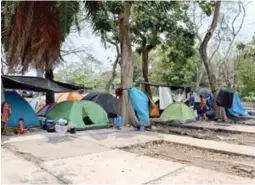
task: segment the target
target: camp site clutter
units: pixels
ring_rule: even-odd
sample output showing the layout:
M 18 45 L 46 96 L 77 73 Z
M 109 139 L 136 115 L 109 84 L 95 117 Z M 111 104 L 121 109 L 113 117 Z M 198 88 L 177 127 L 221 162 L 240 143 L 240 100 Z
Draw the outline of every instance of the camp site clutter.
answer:
M 122 119 L 120 113 L 120 103 L 119 96 L 121 96 L 121 89 L 117 90 L 118 94 L 112 94 L 105 92 L 94 92 L 84 93 L 87 88 L 36 77 L 10 76 L 2 76 L 2 84 L 5 90 L 4 92 L 2 87 L 2 108 L 8 108 L 7 113 L 7 126 L 8 130 L 12 130 L 19 134 L 24 134 L 23 127 L 26 133 L 26 128 L 41 128 L 50 132 L 75 133 L 75 131 L 97 128 L 115 127 L 120 129 L 122 126 Z M 138 88 L 133 87 L 128 90 L 132 106 L 137 118 L 137 129 L 143 131 L 146 127 L 150 126 L 151 122 L 158 124 L 187 124 L 201 119 L 208 120 L 214 120 L 215 115 L 214 98 L 211 92 L 205 88 L 201 88 L 194 92 L 192 85 L 173 86 L 159 85 L 148 83 L 146 84 L 157 88 L 159 98 L 155 101 Z M 246 119 L 251 118 L 252 113 L 245 110 L 238 95 L 237 91 L 231 91 L 224 89 L 220 89 L 215 103 L 225 108 L 227 116 Z M 54 92 L 55 96 L 55 102 L 46 105 L 46 98 L 44 94 L 48 92 Z M 5 116 L 2 110 L 2 118 Z M 25 94 L 32 94 L 29 97 Z M 32 96 L 38 92 L 37 96 Z M 16 132 L 20 129 L 22 132 Z

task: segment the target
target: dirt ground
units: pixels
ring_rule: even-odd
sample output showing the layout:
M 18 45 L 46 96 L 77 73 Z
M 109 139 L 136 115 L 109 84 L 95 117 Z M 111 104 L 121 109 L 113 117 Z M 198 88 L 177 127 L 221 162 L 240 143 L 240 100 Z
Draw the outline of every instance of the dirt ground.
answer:
M 200 139 L 204 139 L 222 141 L 233 144 L 238 144 L 242 145 L 253 146 L 255 147 L 255 134 L 243 133 L 233 133 L 229 132 L 215 131 L 207 129 L 198 129 L 184 128 L 172 126 L 164 125 L 159 125 L 159 124 L 156 126 L 152 126 L 152 130 L 151 128 L 150 131 L 161 132 L 161 133 L 172 134 L 187 136 Z
M 164 141 L 158 141 L 154 142 L 150 142 L 142 145 L 135 145 L 135 146 L 120 148 L 129 152 L 167 160 L 169 160 L 185 164 L 214 170 L 222 172 L 240 176 L 245 177 L 255 178 L 255 158 L 248 157 L 237 155 L 228 154 L 224 154 L 217 152 L 201 149 L 196 148 L 189 146 L 181 145 Z

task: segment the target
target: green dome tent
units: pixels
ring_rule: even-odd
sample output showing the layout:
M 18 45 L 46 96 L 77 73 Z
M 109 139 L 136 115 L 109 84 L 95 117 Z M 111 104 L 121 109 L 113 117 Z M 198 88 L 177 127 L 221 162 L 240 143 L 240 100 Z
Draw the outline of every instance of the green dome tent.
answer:
M 182 123 L 185 123 L 195 121 L 195 118 L 191 110 L 186 104 L 182 103 L 172 103 L 164 110 L 160 117 L 161 120 L 163 120 L 163 122 Z
M 71 122 L 77 130 L 94 127 L 102 127 L 108 125 L 108 119 L 107 114 L 102 107 L 93 102 L 87 101 L 79 101 L 74 102 L 70 101 L 66 101 L 57 104 L 53 107 L 46 113 L 46 117 L 55 120 L 59 120 L 60 118 L 65 119 Z

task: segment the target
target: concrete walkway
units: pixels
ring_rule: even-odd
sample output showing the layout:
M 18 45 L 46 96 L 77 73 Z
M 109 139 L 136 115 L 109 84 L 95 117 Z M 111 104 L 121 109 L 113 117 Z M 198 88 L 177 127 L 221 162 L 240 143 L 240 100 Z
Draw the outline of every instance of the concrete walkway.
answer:
M 195 144 L 199 147 L 209 147 L 223 150 L 240 152 L 240 150 L 246 151 L 245 154 L 255 155 L 253 148 L 243 148 L 239 146 L 218 142 L 195 139 L 186 137 L 147 132 L 139 132 L 126 129 L 120 131 L 108 129 L 79 132 L 75 135 L 63 135 L 43 133 L 38 133 L 16 137 L 5 141 L 6 144 L 2 147 L 2 183 L 14 183 L 55 184 L 62 183 L 67 184 L 71 183 L 80 184 L 88 183 L 95 184 L 135 184 L 153 184 L 174 183 L 178 184 L 203 183 L 209 184 L 216 183 L 232 184 L 233 183 L 246 183 L 255 184 L 255 180 L 236 176 L 174 162 L 157 159 L 139 155 L 113 148 L 132 145 L 157 140 L 165 140 L 177 143 L 186 144 L 194 146 Z
M 210 122 L 193 122 L 195 123 L 190 123 L 182 125 L 183 127 L 190 128 L 200 128 L 204 129 L 219 130 L 219 129 L 222 130 L 236 132 L 241 132 L 255 134 L 255 126 L 243 125 L 222 123 Z M 255 123 L 255 120 L 254 121 Z

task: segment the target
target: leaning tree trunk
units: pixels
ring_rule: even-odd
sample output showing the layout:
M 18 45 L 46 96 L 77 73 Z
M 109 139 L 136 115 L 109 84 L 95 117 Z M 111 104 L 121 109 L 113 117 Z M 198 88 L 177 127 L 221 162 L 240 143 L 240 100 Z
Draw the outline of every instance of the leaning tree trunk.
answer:
M 120 53 L 118 44 L 117 43 L 115 44 L 117 55 L 113 65 L 112 73 L 111 77 L 107 83 L 105 87 L 106 91 L 109 92 L 110 90 L 110 88 L 116 76 L 116 72 L 117 64 L 119 63 L 120 57 Z
M 215 30 L 217 26 L 219 14 L 220 14 L 220 9 L 221 1 L 217 1 L 216 4 L 215 8 L 212 22 L 210 27 L 205 36 L 203 41 L 200 46 L 199 51 L 207 72 L 210 86 L 211 88 L 211 90 L 214 96 L 215 102 L 215 110 L 216 118 L 226 120 L 227 118 L 224 108 L 217 105 L 216 101 L 217 97 L 217 94 L 218 88 L 215 74 L 213 71 L 211 66 L 210 65 L 207 54 L 207 49 L 208 43 L 212 37 L 213 33 Z
M 113 66 L 111 77 L 107 83 L 105 87 L 105 90 L 108 92 L 110 92 L 110 88 L 113 83 L 114 80 L 116 76 L 116 70 L 119 59 L 120 58 L 117 58 L 114 63 Z
M 149 51 L 146 46 L 143 48 L 142 55 L 142 73 L 144 82 L 147 82 L 148 84 L 149 80 L 148 75 L 149 67 L 149 63 L 148 56 L 149 58 L 149 53 L 150 49 Z M 144 93 L 145 91 L 147 95 L 151 98 L 152 98 L 152 95 L 151 90 L 149 85 L 145 84 L 143 86 Z
M 195 89 L 197 92 L 199 88 L 204 75 L 203 62 L 203 61 L 200 57 L 199 63 L 197 69 L 196 84 Z
M 121 114 L 124 126 L 125 125 L 131 125 L 136 126 L 136 122 L 137 122 L 135 114 L 133 109 L 131 103 L 129 96 L 128 89 L 132 87 L 133 83 L 133 65 L 132 56 L 131 43 L 129 25 L 130 10 L 133 3 L 129 1 L 125 1 L 124 4 L 124 12 L 120 13 L 119 16 L 119 31 L 120 37 L 121 59 L 121 86 L 122 90 L 121 101 Z
M 46 104 L 50 104 L 55 102 L 54 93 L 52 92 L 47 92 L 46 95 Z M 50 79 L 48 80 L 53 80 L 54 79 L 53 70 L 51 69 L 47 70 L 46 70 L 45 74 L 45 78 Z

